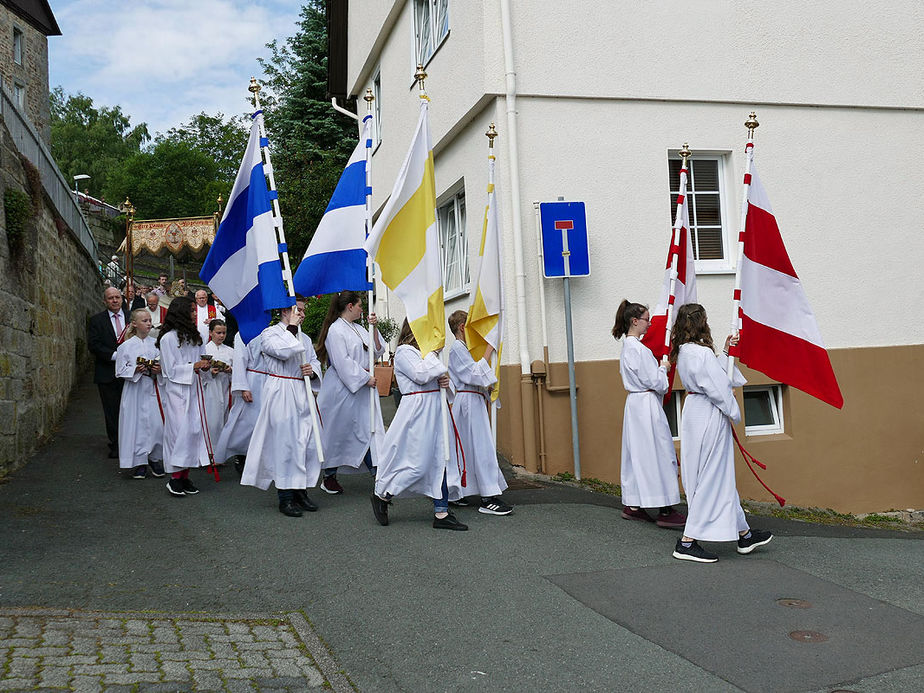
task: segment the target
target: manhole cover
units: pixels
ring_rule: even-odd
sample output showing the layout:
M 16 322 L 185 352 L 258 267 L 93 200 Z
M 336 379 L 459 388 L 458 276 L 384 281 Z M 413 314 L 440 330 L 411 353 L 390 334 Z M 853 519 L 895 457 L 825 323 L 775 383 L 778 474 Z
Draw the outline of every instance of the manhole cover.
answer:
M 828 641 L 828 637 L 820 632 L 804 630 L 797 631 L 789 632 L 789 637 L 799 642 L 816 643 Z
M 782 598 L 776 600 L 776 603 L 781 606 L 789 608 L 806 609 L 811 608 L 811 603 L 804 600 L 792 598 Z

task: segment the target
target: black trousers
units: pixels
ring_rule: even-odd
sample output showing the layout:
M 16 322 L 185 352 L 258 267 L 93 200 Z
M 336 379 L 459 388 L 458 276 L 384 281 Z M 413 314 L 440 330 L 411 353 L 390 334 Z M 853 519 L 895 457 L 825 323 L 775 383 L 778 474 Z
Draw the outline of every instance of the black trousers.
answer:
M 120 405 L 123 382 L 122 378 L 117 378 L 108 383 L 97 383 L 98 387 L 105 420 L 106 431 L 109 443 L 110 450 L 114 451 L 118 451 L 118 425 Z

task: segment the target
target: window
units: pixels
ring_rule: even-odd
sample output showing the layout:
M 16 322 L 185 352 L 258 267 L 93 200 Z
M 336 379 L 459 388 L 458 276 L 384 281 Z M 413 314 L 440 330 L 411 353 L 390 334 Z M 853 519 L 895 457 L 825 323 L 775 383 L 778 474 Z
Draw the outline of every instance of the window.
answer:
M 762 435 L 780 433 L 784 433 L 782 399 L 782 385 L 766 385 L 764 386 L 746 386 L 743 393 L 744 401 L 744 409 L 745 431 L 747 435 Z
M 372 87 L 374 99 L 373 104 L 373 124 L 372 138 L 374 147 L 378 145 L 381 141 L 381 73 L 379 69 L 375 75 L 372 82 Z
M 687 192 L 692 239 L 697 271 L 729 269 L 730 265 L 726 237 L 723 202 L 724 196 L 724 173 L 723 158 L 719 156 L 695 156 L 688 161 L 689 170 Z M 679 189 L 679 176 L 681 160 L 673 154 L 669 160 L 671 211 L 670 224 L 674 223 L 676 212 L 676 199 Z
M 18 65 L 23 65 L 23 33 L 20 29 L 13 27 L 13 62 Z
M 448 0 L 414 0 L 415 54 L 417 63 L 425 65 L 449 32 Z
M 467 258 L 467 246 L 465 230 L 466 217 L 465 212 L 465 197 L 463 188 L 444 203 L 437 208 L 437 217 L 441 248 L 441 257 L 445 297 L 451 297 L 462 293 L 467 290 L 470 279 Z
M 679 430 L 681 418 L 682 402 L 683 391 L 676 390 L 671 392 L 668 402 L 664 405 L 664 409 L 668 422 L 673 440 L 679 440 Z
M 13 92 L 14 98 L 17 104 L 21 108 L 25 108 L 25 87 L 22 83 L 14 82 Z

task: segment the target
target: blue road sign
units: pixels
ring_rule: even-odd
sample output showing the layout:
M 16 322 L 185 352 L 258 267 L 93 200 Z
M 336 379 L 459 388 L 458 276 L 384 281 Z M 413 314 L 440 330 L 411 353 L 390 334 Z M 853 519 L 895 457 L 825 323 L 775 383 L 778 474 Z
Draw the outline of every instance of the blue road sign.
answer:
M 586 276 L 590 275 L 589 252 L 586 223 L 585 206 L 583 202 L 548 202 L 540 204 L 540 214 L 544 267 L 544 274 L 546 278 Z

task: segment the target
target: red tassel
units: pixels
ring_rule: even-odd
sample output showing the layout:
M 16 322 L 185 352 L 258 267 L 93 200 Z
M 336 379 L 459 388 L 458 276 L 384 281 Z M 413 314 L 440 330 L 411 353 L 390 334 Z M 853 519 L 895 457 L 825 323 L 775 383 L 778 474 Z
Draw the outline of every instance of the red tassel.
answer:
M 745 449 L 738 438 L 733 423 L 729 420 L 734 440 L 745 461 L 752 473 L 761 485 L 774 497 L 781 507 L 785 506 L 785 499 L 780 496 L 770 489 L 761 479 L 752 466 L 752 462 L 761 468 L 765 470 L 766 466 L 758 460 Z

